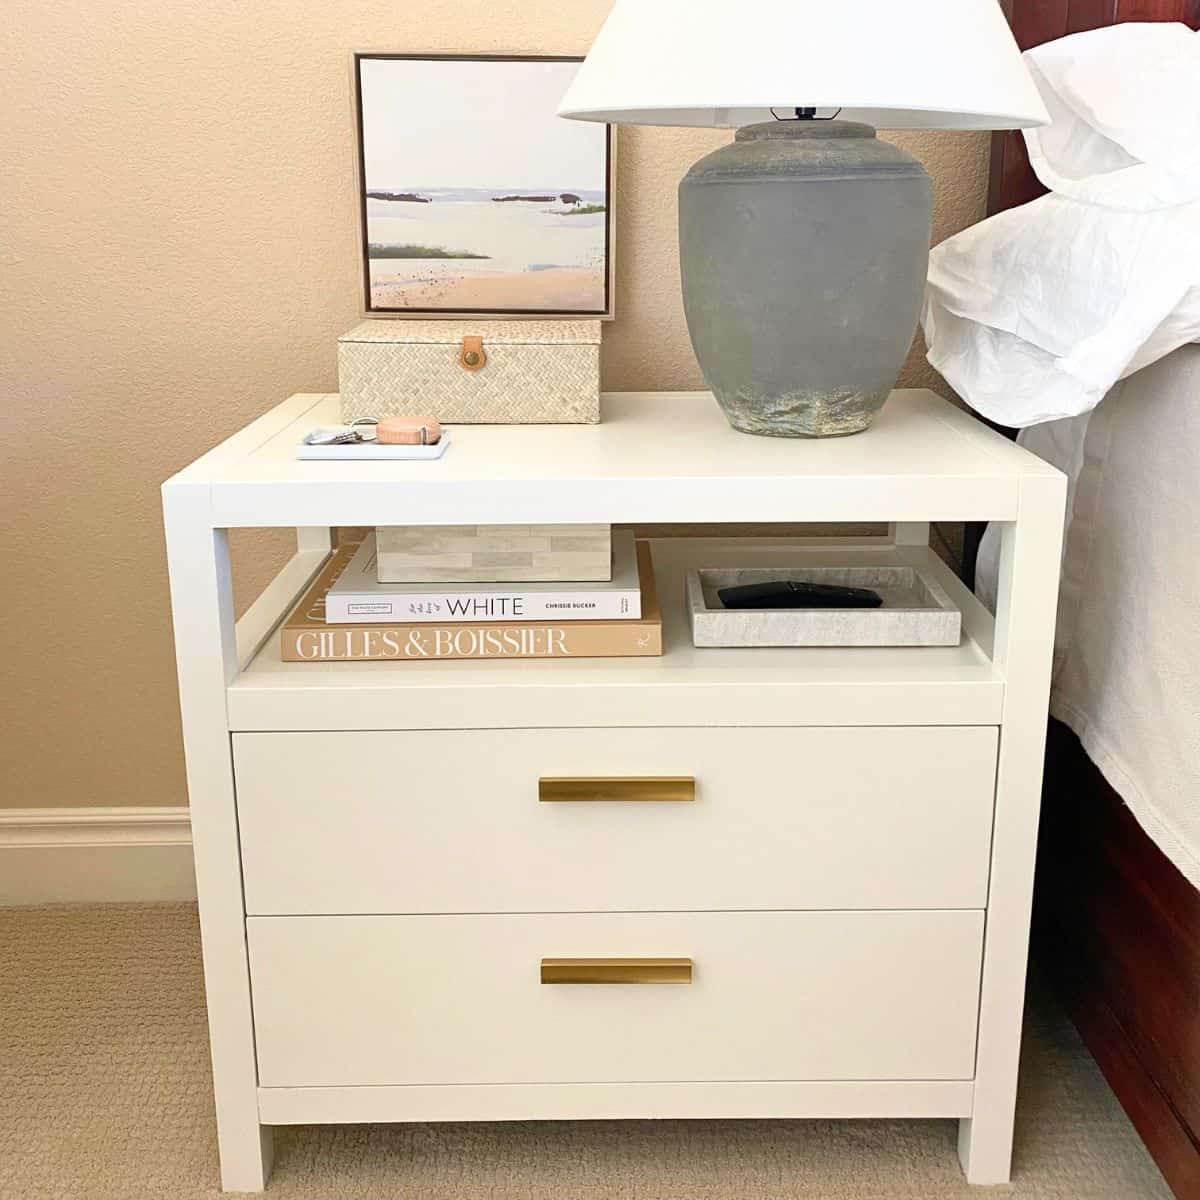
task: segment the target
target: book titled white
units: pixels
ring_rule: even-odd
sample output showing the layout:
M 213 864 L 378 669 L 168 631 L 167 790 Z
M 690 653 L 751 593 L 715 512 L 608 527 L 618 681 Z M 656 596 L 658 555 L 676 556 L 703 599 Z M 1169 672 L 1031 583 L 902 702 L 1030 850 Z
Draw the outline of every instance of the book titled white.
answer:
M 599 620 L 640 619 L 642 611 L 634 534 L 628 530 L 613 534 L 613 573 L 611 581 L 588 583 L 471 584 L 448 587 L 443 584 L 380 583 L 377 578 L 376 544 L 374 534 L 368 536 L 345 570 L 326 594 L 325 619 L 328 624 L 376 623 L 390 621 L 418 623 Z

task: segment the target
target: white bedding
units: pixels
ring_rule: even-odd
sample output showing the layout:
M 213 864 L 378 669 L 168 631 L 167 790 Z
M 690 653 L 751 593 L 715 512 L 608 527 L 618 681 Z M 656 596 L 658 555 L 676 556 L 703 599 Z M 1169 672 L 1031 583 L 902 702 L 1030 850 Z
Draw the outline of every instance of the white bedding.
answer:
M 1200 887 L 1200 346 L 1188 346 L 1121 382 L 1092 413 L 1024 431 L 1021 443 L 1067 472 L 1071 480 L 1051 705 L 1051 712 L 1075 731 L 1089 754 L 1153 840 L 1195 886 Z M 989 531 L 980 556 L 979 593 L 994 608 L 997 538 Z
M 1200 885 L 1200 346 L 1200 274 L 1200 35 L 1178 23 L 1124 23 L 1039 46 L 1024 55 L 1052 118 L 1049 127 L 1025 132 L 1032 167 L 1051 194 L 963 231 L 933 251 L 923 319 L 931 361 L 973 408 L 1005 425 L 1026 427 L 1021 443 L 1066 471 L 1071 480 L 1051 708 L 1081 739 L 1087 751 L 1154 840 L 1196 887 Z M 980 594 L 994 603 L 997 539 L 989 533 L 980 559 Z

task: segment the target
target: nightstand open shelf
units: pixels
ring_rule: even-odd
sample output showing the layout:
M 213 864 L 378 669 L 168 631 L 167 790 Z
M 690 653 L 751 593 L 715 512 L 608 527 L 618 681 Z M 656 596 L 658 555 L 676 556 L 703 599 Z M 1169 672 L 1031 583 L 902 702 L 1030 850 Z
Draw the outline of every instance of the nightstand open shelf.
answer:
M 321 1122 L 680 1117 L 959 1117 L 961 1160 L 972 1183 L 1003 1183 L 1009 1175 L 1036 833 L 1065 491 L 1063 476 L 928 392 L 897 393 L 868 434 L 819 443 L 747 437 L 731 430 L 708 395 L 608 395 L 601 426 L 456 427 L 451 451 L 436 463 L 296 462 L 293 448 L 307 429 L 336 420 L 337 397 L 294 396 L 167 482 L 163 492 L 224 1187 L 259 1191 L 270 1174 L 271 1125 Z M 281 663 L 276 628 L 327 557 L 336 526 L 553 523 L 888 523 L 888 538 L 653 542 L 666 645 L 662 658 L 412 662 Z M 932 572 L 963 612 L 963 640 L 954 648 L 694 649 L 684 605 L 684 573 L 708 558 L 755 566 L 781 549 L 825 563 L 915 563 Z M 927 546 L 930 521 L 999 521 L 1003 547 L 995 622 Z M 296 527 L 298 551 L 240 621 L 234 622 L 227 530 L 248 527 Z M 545 986 L 538 969 L 543 958 L 691 960 L 686 986 Z M 689 780 L 690 803 L 540 803 L 539 779 Z
M 272 634 L 228 689 L 229 721 L 232 730 L 411 728 L 625 725 L 636 708 L 639 723 L 667 725 L 724 724 L 735 692 L 747 725 L 802 722 L 820 724 L 999 724 L 1003 702 L 1003 674 L 991 662 L 993 619 L 931 550 L 863 539 L 842 548 L 832 540 L 672 539 L 653 542 L 656 577 L 664 619 L 664 655 L 660 658 L 506 661 L 287 663 L 280 661 L 278 638 Z M 790 563 L 805 555 L 825 565 L 925 563 L 964 611 L 964 637 L 957 647 L 754 649 L 698 649 L 692 646 L 684 600 L 684 571 L 701 563 L 768 564 L 782 553 Z M 575 700 L 563 708 L 561 688 L 573 689 Z M 503 709 L 494 704 L 497 688 L 505 689 Z

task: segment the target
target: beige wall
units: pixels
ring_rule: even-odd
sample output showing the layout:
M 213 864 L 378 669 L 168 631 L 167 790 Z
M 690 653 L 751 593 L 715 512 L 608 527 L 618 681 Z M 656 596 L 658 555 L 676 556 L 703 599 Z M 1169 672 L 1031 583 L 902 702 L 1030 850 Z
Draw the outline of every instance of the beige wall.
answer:
M 0 390 L 4 415 L 0 480 L 7 590 L 0 725 L 4 806 L 182 803 L 184 798 L 158 494 L 161 479 L 292 391 L 335 390 L 335 337 L 357 317 L 356 240 L 347 54 L 352 48 L 584 53 L 610 0 L 324 0 L 8 0 L 0 91 L 0 322 Z M 635 129 L 621 131 L 619 174 L 618 320 L 606 329 L 603 371 L 609 389 L 661 389 L 700 386 L 677 295 L 674 194 L 681 173 L 723 134 Z M 937 184 L 937 239 L 980 217 L 987 143 L 982 135 L 929 135 L 904 139 L 926 161 Z M 260 576 L 276 547 L 241 537 L 238 552 L 246 574 Z M 916 353 L 905 378 L 927 382 L 931 376 Z

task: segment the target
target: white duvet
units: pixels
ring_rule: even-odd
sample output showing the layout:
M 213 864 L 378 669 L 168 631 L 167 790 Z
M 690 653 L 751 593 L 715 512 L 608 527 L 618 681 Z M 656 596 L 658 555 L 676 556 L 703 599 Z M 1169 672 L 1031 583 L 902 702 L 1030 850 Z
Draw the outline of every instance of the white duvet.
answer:
M 1180 24 L 1125 24 L 1069 37 L 1027 52 L 1025 57 L 1053 120 L 1047 128 L 1024 131 L 1032 165 L 1051 195 L 983 221 L 933 250 L 923 318 L 930 361 L 974 409 L 1005 425 L 1021 427 L 1084 413 L 1095 407 L 1116 382 L 1189 342 L 1200 340 L 1200 35 Z
M 1200 461 L 1200 346 L 1188 346 L 1118 384 L 1093 413 L 1029 429 L 1023 439 L 1030 449 L 1067 472 L 1072 479 L 1055 650 L 1051 712 L 1075 731 L 1088 753 L 1154 841 L 1192 883 L 1200 889 Z M 979 563 L 979 594 L 994 608 L 999 540 L 989 530 Z

